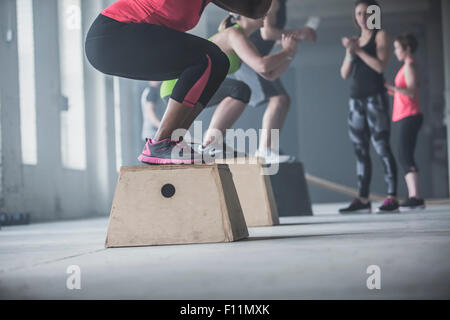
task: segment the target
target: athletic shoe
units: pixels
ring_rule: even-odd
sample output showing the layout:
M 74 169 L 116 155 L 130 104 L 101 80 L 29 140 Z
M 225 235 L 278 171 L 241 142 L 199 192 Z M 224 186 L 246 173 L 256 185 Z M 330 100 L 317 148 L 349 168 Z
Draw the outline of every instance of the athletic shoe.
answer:
M 372 212 L 372 209 L 371 202 L 363 203 L 360 199 L 356 198 L 355 198 L 348 207 L 340 209 L 339 212 L 342 214 L 348 214 L 363 213 L 367 213 L 367 214 Z
M 151 139 L 147 139 L 144 149 L 138 159 L 142 163 L 154 165 L 155 164 L 193 164 L 196 159 L 201 159 L 201 155 L 199 155 L 190 147 L 184 142 L 178 142 L 167 139 L 160 141 L 155 141 Z
M 255 156 L 260 158 L 263 159 L 263 160 L 265 164 L 280 163 L 284 163 L 293 162 L 295 161 L 295 157 L 287 155 L 283 155 L 276 152 L 270 148 L 265 149 L 267 150 L 260 150 L 256 151 Z
M 413 198 L 408 198 L 407 200 L 400 204 L 400 210 L 401 212 L 405 212 L 422 209 L 425 209 L 425 203 L 423 199 Z
M 197 152 L 203 155 L 203 158 L 210 158 L 206 160 L 220 159 L 241 158 L 245 158 L 247 155 L 244 153 L 239 152 L 230 147 L 225 143 L 220 144 L 220 143 L 213 142 L 207 146 L 199 145 L 197 148 Z M 208 163 L 209 161 L 204 160 Z
M 384 201 L 381 207 L 379 207 L 377 212 L 380 213 L 390 213 L 399 212 L 399 202 L 396 200 L 390 197 L 387 197 Z

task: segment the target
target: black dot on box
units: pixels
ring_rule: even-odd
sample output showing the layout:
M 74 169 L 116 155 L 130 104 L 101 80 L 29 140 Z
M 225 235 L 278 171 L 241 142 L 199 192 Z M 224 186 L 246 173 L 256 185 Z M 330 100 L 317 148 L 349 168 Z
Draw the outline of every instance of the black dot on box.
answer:
M 162 195 L 166 198 L 172 198 L 175 194 L 176 190 L 174 186 L 171 184 L 167 184 L 163 186 L 161 190 Z

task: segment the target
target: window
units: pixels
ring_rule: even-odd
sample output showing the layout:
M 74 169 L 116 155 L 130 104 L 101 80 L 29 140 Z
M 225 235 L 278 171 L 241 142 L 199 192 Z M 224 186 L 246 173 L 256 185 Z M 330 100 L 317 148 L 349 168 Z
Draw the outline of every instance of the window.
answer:
M 16 0 L 17 12 L 18 55 L 19 67 L 19 84 L 20 106 L 21 146 L 22 144 L 22 162 L 27 165 L 37 165 L 37 138 L 36 119 L 35 64 L 33 10 L 33 0 Z
M 82 170 L 86 169 L 85 115 L 84 85 L 83 60 L 83 38 L 81 24 L 81 13 L 80 0 L 58 0 L 59 29 L 60 64 L 61 80 L 61 91 L 62 96 L 61 103 L 61 149 L 63 166 L 67 168 Z

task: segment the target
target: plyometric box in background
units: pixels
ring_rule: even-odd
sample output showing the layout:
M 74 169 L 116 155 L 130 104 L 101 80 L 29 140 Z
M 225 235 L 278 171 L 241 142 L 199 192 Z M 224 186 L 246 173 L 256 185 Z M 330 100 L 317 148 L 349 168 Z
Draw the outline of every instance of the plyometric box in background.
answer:
M 292 163 L 279 163 L 279 172 L 275 175 L 271 175 L 270 178 L 274 195 L 277 205 L 279 216 L 312 216 L 313 214 L 311 202 L 303 164 L 299 162 L 294 162 Z
M 262 162 L 257 158 L 235 158 L 237 159 L 217 160 L 218 163 L 224 163 L 228 164 L 232 173 L 233 179 L 239 198 L 246 222 L 248 227 L 254 227 L 273 226 L 279 224 L 279 219 L 277 207 L 272 188 L 270 177 L 263 174 L 264 168 Z

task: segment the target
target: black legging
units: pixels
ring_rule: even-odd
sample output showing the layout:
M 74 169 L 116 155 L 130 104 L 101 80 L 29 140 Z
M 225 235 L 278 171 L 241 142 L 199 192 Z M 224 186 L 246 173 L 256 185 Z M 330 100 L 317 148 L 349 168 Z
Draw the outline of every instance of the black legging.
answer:
M 372 169 L 369 140 L 371 140 L 375 150 L 382 160 L 385 173 L 385 180 L 387 184 L 387 191 L 388 195 L 396 196 L 397 190 L 397 169 L 395 160 L 390 147 L 390 120 L 388 110 L 389 105 L 386 94 L 380 94 L 363 99 L 350 99 L 349 128 L 349 136 L 354 145 L 357 159 L 357 172 L 358 178 L 359 196 L 365 198 L 369 197 Z
M 422 125 L 423 121 L 423 117 L 422 113 L 417 115 L 411 116 L 403 119 L 397 122 L 400 130 L 399 161 L 402 167 L 403 171 L 405 175 L 412 172 L 418 172 L 418 168 L 416 164 L 414 159 L 414 155 L 418 134 Z
M 89 30 L 86 41 L 86 55 L 91 64 L 98 70 L 106 74 L 138 80 L 147 80 L 160 81 L 180 78 L 171 96 L 176 101 L 192 107 L 199 102 L 205 107 L 226 76 L 229 68 L 229 61 L 226 55 L 212 42 L 192 35 L 160 26 L 148 24 L 123 23 L 102 15 L 99 15 Z
M 207 108 L 215 106 L 220 104 L 225 98 L 229 97 L 242 102 L 245 104 L 249 103 L 251 96 L 251 91 L 250 87 L 246 84 L 244 82 L 227 77 L 213 96 L 209 102 L 206 106 Z M 167 105 L 169 98 L 169 96 L 162 98 L 166 105 Z

